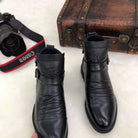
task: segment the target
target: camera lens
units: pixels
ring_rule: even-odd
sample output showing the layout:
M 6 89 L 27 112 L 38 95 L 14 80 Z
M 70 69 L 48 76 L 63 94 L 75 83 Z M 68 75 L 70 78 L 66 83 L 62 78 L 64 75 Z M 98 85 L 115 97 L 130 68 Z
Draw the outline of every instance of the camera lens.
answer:
M 12 38 L 9 38 L 7 41 L 7 45 L 11 47 L 16 43 L 16 40 Z
M 5 45 L 9 50 L 14 51 L 17 49 L 18 49 L 19 45 L 18 47 L 18 39 L 16 37 L 12 36 L 10 36 L 10 38 L 9 36 L 5 42 Z
M 7 38 L 4 39 L 1 45 L 1 51 L 4 55 L 8 57 L 13 56 L 17 56 L 26 51 L 26 47 L 24 42 L 22 38 L 17 34 L 13 33 L 15 34 L 11 33 L 13 34 L 8 35 Z

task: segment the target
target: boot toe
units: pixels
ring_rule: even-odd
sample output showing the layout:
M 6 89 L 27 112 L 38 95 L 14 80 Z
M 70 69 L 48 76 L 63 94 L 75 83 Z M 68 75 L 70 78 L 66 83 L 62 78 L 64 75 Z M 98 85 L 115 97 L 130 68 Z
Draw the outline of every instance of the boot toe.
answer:
M 37 130 L 41 135 L 42 138 L 67 138 L 67 125 L 65 121 L 61 119 L 62 120 L 58 119 L 59 120 L 52 119 L 54 120 L 49 121 L 51 120 L 44 120 L 39 122 L 37 126 Z
M 116 103 L 112 102 L 114 103 L 107 103 L 109 102 L 102 103 L 104 102 L 100 103 L 94 104 L 92 103 L 90 106 L 86 106 L 87 114 L 90 121 L 93 127 L 99 132 L 103 133 L 107 133 L 107 132 L 111 131 L 114 126 L 116 118 L 117 109 L 116 108 Z
M 101 117 L 102 118 L 97 119 L 96 122 L 99 126 L 103 128 L 104 127 L 108 127 L 110 123 L 109 121 Z

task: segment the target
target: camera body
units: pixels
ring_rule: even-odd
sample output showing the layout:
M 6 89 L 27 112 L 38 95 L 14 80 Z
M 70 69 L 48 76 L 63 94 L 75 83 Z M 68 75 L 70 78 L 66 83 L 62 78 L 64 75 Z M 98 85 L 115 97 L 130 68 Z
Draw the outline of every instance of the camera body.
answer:
M 16 56 L 16 57 L 26 51 L 26 47 L 25 43 L 23 39 L 18 32 L 18 31 L 11 26 L 10 25 L 6 20 L 8 20 L 9 16 L 8 18 L 8 14 L 5 14 L 4 16 L 4 20 L 3 21 L 3 17 L 1 14 L 0 17 L 0 49 L 3 54 L 8 57 L 12 56 Z
M 3 64 L 0 64 L 0 71 L 4 72 L 5 73 L 10 72 L 19 68 L 26 64 L 35 58 L 39 52 L 43 50 L 46 47 L 44 38 L 43 37 L 43 36 L 33 31 L 27 27 L 21 22 L 14 17 L 14 15 L 7 13 L 1 14 L 0 12 L 0 50 L 4 55 L 8 57 L 12 56 L 16 56 L 13 59 Z M 26 50 L 26 46 L 24 41 L 22 37 L 21 38 L 21 34 L 22 34 L 32 41 L 36 42 L 36 44 L 30 48 Z

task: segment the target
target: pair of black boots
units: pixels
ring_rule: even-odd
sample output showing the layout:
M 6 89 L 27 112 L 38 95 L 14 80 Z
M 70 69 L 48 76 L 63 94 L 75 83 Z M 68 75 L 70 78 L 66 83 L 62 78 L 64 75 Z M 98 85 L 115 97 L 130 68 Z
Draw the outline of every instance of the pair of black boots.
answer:
M 37 84 L 36 91 L 37 89 L 36 98 L 36 102 L 34 107 L 33 116 L 33 120 L 34 126 L 39 138 L 67 138 L 68 132 L 68 127 L 67 123 L 66 110 L 64 98 L 63 82 L 64 76 L 64 54 L 63 54 L 52 46 L 48 46 L 36 57 L 36 63 L 37 67 L 36 72 Z M 108 73 L 108 65 L 109 61 L 108 54 L 108 41 L 105 40 L 100 36 L 95 33 L 88 35 L 87 39 L 84 43 L 84 56 L 81 67 L 81 72 L 85 83 L 86 97 L 85 105 L 86 111 L 88 118 L 94 129 L 101 133 L 106 133 L 112 130 L 114 126 L 116 120 L 117 110 L 117 104 Z

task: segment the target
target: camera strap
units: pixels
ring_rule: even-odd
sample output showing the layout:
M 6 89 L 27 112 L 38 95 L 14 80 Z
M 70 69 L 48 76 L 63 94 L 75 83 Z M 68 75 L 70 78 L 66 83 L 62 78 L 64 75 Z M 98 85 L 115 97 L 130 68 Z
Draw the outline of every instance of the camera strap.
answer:
M 43 36 L 42 36 L 39 34 L 35 32 L 34 32 L 28 28 L 23 24 L 21 22 L 14 18 L 14 16 L 9 14 L 5 14 L 5 15 L 3 14 L 4 18 L 3 16 L 3 21 L 5 21 L 10 24 L 13 28 L 17 30 L 25 36 L 33 41 L 35 41 L 37 44 L 32 47 L 20 55 L 9 61 L 5 63 L 0 65 L 0 70 L 5 73 L 7 73 L 17 69 L 21 67 L 32 60 L 33 59 L 35 58 L 37 53 L 41 53 L 40 52 L 44 47 L 45 49 L 45 42 Z

